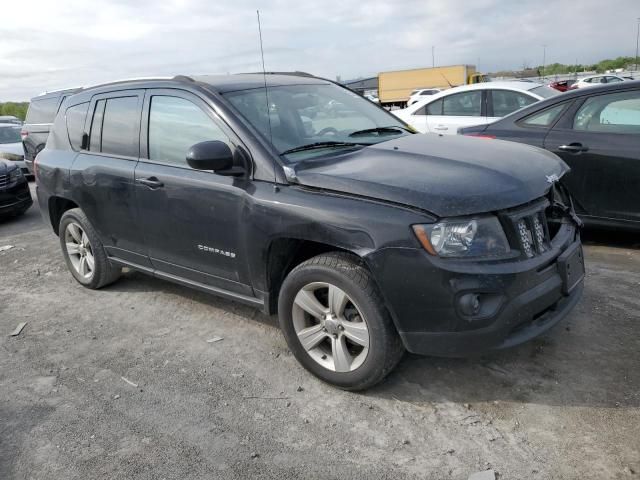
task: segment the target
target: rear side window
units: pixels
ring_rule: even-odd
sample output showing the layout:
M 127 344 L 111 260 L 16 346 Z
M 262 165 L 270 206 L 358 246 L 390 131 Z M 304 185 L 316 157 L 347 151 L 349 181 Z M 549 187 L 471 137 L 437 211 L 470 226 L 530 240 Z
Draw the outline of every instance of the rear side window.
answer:
M 84 126 L 89 104 L 88 102 L 80 104 L 68 108 L 65 113 L 68 134 L 71 145 L 74 150 L 80 150 L 82 141 L 82 136 L 84 132 Z
M 441 99 L 430 103 L 421 109 L 422 113 L 420 114 L 425 115 L 442 115 L 442 112 L 443 100 Z
M 181 166 L 186 166 L 186 155 L 191 146 L 202 141 L 217 140 L 230 144 L 229 139 L 216 123 L 199 107 L 190 101 L 179 97 L 163 96 L 152 96 L 149 117 L 149 159 Z
M 139 156 L 138 128 L 139 124 L 138 96 L 111 98 L 104 100 L 100 100 L 96 103 L 96 107 L 92 122 L 90 146 L 91 150 L 115 155 L 137 157 Z M 100 110 L 104 105 L 104 113 Z
M 563 111 L 567 103 L 565 103 L 550 107 L 542 111 L 529 116 L 522 121 L 524 125 L 540 127 L 548 127 L 552 125 Z
M 104 110 L 105 104 L 105 100 L 100 100 L 96 103 L 95 107 L 91 125 L 90 134 L 90 150 L 96 152 L 101 152 L 101 134 Z
M 603 95 L 588 98 L 576 113 L 573 126 L 574 130 L 607 133 L 619 133 L 636 134 L 640 133 L 640 90 Z
M 35 124 L 52 123 L 56 113 L 56 109 L 58 105 L 58 97 L 48 97 L 50 98 L 36 99 L 31 101 L 27 113 L 25 122 L 28 123 Z
M 537 101 L 537 100 L 530 96 L 518 92 L 506 90 L 495 90 L 491 91 L 492 97 L 493 117 L 502 117 L 514 112 Z
M 482 91 L 478 90 L 475 91 L 463 92 L 447 96 L 443 98 L 443 115 L 450 116 L 481 116 Z

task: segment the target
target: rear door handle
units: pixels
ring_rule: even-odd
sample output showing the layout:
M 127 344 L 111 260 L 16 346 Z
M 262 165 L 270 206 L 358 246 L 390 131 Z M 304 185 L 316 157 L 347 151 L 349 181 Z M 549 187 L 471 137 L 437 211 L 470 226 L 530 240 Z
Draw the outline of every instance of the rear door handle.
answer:
M 570 143 L 572 144 L 565 145 L 561 145 L 557 148 L 560 150 L 572 153 L 580 153 L 589 151 L 588 147 L 584 146 L 580 143 Z
M 164 186 L 164 183 L 158 180 L 157 177 L 153 176 L 152 177 L 144 178 L 137 178 L 135 179 L 136 183 L 138 183 L 146 186 L 152 189 L 155 189 L 160 188 Z
M 439 130 L 444 131 L 448 130 L 448 127 L 443 125 L 439 125 L 435 127 L 434 126 L 434 130 Z

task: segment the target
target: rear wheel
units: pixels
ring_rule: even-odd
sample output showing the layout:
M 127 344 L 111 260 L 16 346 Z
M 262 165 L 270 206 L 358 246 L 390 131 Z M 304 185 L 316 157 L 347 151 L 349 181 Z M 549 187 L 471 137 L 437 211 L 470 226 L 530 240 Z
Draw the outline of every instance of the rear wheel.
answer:
M 331 253 L 312 258 L 298 266 L 286 277 L 281 290 L 279 301 L 279 314 L 280 324 L 290 348 L 300 363 L 308 370 L 322 380 L 347 390 L 361 390 L 372 386 L 382 380 L 395 366 L 402 356 L 404 349 L 393 324 L 374 283 L 370 273 L 357 257 L 341 253 Z
M 61 246 L 65 260 L 70 271 L 76 280 L 85 287 L 93 289 L 98 289 L 115 281 L 120 275 L 121 269 L 111 264 L 101 242 L 86 216 L 78 207 L 64 213 L 60 221 L 59 230 L 59 235 Z

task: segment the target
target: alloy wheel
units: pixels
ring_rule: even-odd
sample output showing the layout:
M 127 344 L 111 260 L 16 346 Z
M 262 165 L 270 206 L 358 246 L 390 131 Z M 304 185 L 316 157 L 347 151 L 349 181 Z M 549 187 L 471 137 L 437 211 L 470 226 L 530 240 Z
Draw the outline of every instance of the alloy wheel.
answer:
M 74 269 L 80 276 L 86 280 L 90 280 L 93 276 L 95 267 L 95 262 L 92 248 L 87 235 L 81 226 L 75 222 L 71 222 L 66 226 L 64 235 L 67 254 Z
M 304 286 L 296 295 L 293 305 L 293 325 L 300 343 L 312 359 L 325 368 L 337 372 L 352 372 L 362 365 L 368 353 L 370 341 L 367 321 L 356 304 L 343 290 L 334 285 L 324 282 L 314 282 Z

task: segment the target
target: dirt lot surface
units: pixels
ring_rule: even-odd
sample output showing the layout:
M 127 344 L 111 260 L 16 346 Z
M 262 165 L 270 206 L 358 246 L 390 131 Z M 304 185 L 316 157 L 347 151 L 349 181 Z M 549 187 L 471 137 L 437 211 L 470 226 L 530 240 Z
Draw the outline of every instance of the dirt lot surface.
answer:
M 584 298 L 567 320 L 547 336 L 512 350 L 471 359 L 434 359 L 407 355 L 393 374 L 381 385 L 363 394 L 346 393 L 319 382 L 300 367 L 288 351 L 274 319 L 247 307 L 132 272 L 101 292 L 84 289 L 72 279 L 62 259 L 57 238 L 42 221 L 35 205 L 22 219 L 0 222 L 0 246 L 14 245 L 0 254 L 0 479 L 153 479 L 252 478 L 467 479 L 470 473 L 493 468 L 501 479 L 581 479 L 640 478 L 640 255 L 638 237 L 586 232 L 587 277 Z M 29 322 L 19 337 L 6 336 L 21 322 Z M 220 342 L 207 343 L 213 336 L 224 337 Z

